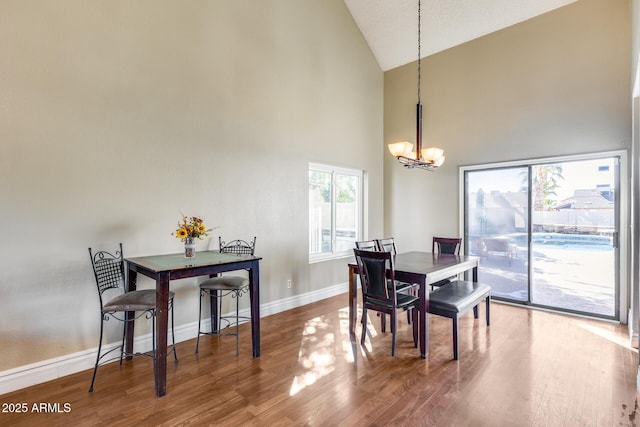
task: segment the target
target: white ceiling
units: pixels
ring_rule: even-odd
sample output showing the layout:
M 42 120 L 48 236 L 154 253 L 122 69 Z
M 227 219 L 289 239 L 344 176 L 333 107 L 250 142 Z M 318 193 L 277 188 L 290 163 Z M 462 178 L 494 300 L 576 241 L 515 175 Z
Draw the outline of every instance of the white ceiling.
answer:
M 421 25 L 421 56 L 424 57 L 507 27 L 571 3 L 578 0 L 422 0 Z M 385 71 L 417 60 L 417 18 L 418 0 L 344 0 L 356 23 L 367 41 L 381 68 Z

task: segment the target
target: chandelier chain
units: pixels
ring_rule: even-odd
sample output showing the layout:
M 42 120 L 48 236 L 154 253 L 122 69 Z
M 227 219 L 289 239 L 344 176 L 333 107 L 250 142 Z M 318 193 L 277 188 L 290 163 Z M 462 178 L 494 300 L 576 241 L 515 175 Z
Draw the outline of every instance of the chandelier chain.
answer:
M 422 1 L 418 0 L 418 78 L 417 82 L 418 90 L 418 104 L 422 103 L 421 102 L 421 2 Z

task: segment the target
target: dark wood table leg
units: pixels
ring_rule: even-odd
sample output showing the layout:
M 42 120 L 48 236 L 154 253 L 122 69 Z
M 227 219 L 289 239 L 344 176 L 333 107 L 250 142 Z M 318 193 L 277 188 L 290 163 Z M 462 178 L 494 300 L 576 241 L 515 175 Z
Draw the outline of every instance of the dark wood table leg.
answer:
M 156 395 L 159 397 L 166 395 L 167 350 L 168 316 L 169 282 L 170 272 L 162 272 L 156 280 L 156 338 L 155 361 Z
M 125 342 L 125 351 L 128 355 L 133 353 L 134 336 L 135 316 L 135 312 L 126 312 L 125 317 L 126 321 Z M 132 270 L 128 270 L 128 276 L 127 291 L 135 291 L 137 286 L 137 272 Z M 127 356 L 126 359 L 131 360 L 134 356 Z
M 357 342 L 355 334 L 355 326 L 357 319 L 357 294 L 356 281 L 355 276 L 357 272 L 357 267 L 349 265 L 349 308 L 348 312 L 349 318 L 349 335 L 351 343 L 353 356 L 355 363 L 357 360 Z
M 252 334 L 252 343 L 253 357 L 255 358 L 260 357 L 260 319 L 259 276 L 259 262 L 257 261 L 252 262 L 249 272 L 250 286 L 251 318 Z
M 419 284 L 419 307 L 420 309 L 418 319 L 419 317 L 419 337 L 421 358 L 425 359 L 428 355 L 429 343 L 429 329 L 428 300 L 428 290 L 424 278 Z

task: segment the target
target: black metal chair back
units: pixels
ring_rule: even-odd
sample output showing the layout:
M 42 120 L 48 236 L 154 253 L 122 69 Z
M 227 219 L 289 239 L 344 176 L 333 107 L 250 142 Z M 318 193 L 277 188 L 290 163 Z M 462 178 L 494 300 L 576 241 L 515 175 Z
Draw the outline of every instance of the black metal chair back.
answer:
M 461 244 L 462 238 L 433 237 L 432 246 L 432 252 L 436 253 L 459 255 Z
M 219 251 L 222 253 L 231 253 L 241 255 L 254 255 L 256 239 L 255 236 L 251 242 L 239 239 L 233 240 L 227 243 L 222 240 L 220 235 L 219 238 Z
M 124 292 L 125 288 L 125 272 L 122 245 L 120 242 L 120 250 L 113 254 L 106 251 L 98 251 L 94 255 L 89 247 L 89 252 L 90 256 L 102 307 L 102 296 L 104 292 L 110 289 L 114 289 L 121 288 Z

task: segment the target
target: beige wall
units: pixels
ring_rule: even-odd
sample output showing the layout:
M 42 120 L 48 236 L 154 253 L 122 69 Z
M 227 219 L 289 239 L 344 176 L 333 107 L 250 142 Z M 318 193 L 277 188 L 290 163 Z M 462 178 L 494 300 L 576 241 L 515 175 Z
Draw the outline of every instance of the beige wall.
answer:
M 307 255 L 307 162 L 324 162 L 366 170 L 369 187 L 368 234 L 382 233 L 382 152 L 383 74 L 342 0 L 212 0 L 208 1 L 114 0 L 85 1 L 7 0 L 0 2 L 0 221 L 3 225 L 0 252 L 0 371 L 96 347 L 99 324 L 98 301 L 86 247 L 113 249 L 121 241 L 128 256 L 180 252 L 182 244 L 171 235 L 181 213 L 203 216 L 209 226 L 219 226 L 198 248 L 216 248 L 218 232 L 227 238 L 257 236 L 257 255 L 264 257 L 261 267 L 261 303 L 269 303 L 346 281 L 344 261 L 309 265 Z M 175 312 L 177 325 L 197 321 L 196 280 L 183 280 L 171 285 L 177 294 Z M 140 278 L 140 287 L 154 286 L 147 278 Z M 293 279 L 294 289 L 286 289 L 286 279 Z M 112 327 L 109 342 L 117 335 Z
M 631 141 L 630 72 L 630 4 L 628 0 L 581 0 L 557 10 L 424 59 L 422 63 L 422 96 L 424 108 L 424 145 L 445 148 L 446 164 L 435 173 L 403 169 L 390 154 L 385 153 L 385 234 L 395 236 L 402 250 L 430 249 L 432 235 L 458 235 L 458 167 L 467 165 L 623 149 L 629 149 Z M 415 140 L 416 62 L 385 73 L 384 141 Z

